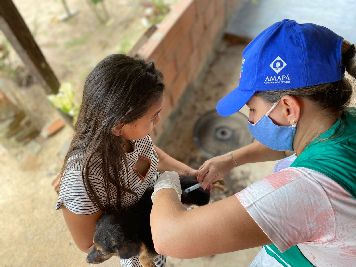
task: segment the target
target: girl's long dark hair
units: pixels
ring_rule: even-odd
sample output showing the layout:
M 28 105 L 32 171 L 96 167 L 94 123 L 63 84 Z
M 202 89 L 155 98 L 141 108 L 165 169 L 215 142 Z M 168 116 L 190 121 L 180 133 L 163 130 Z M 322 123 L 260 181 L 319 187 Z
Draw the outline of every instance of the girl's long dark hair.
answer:
M 152 62 L 148 63 L 141 59 L 119 54 L 113 54 L 102 60 L 91 72 L 88 76 L 85 83 L 82 102 L 77 122 L 75 126 L 75 133 L 64 162 L 65 166 L 70 156 L 82 153 L 83 157 L 78 158 L 82 167 L 82 178 L 90 200 L 103 211 L 112 208 L 121 208 L 121 196 L 125 191 L 130 192 L 129 186 L 125 185 L 120 177 L 126 173 L 127 167 L 125 152 L 121 144 L 123 140 L 112 133 L 112 129 L 120 123 L 130 123 L 143 116 L 151 105 L 161 97 L 164 89 L 162 74 L 157 70 Z M 106 197 L 103 198 L 94 185 L 97 181 L 92 180 L 93 164 L 99 160 L 99 167 L 102 174 Z M 112 185 L 116 190 L 116 197 L 112 195 Z M 111 202 L 116 199 L 115 203 Z

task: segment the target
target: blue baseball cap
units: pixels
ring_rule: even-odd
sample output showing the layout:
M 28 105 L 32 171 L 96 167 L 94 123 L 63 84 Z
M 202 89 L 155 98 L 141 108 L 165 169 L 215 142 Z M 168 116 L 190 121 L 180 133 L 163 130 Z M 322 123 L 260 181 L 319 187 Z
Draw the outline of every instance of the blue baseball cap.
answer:
M 237 88 L 236 88 L 217 102 L 216 109 L 219 115 L 224 116 L 228 116 L 240 110 L 251 98 L 256 92 L 276 90 L 286 90 L 302 88 L 327 83 L 337 82 L 343 78 L 345 69 L 342 64 L 342 44 L 343 38 L 339 36 L 332 31 L 325 27 L 310 23 L 300 24 L 293 20 L 285 19 L 270 26 L 257 36 L 243 51 L 240 78 L 240 82 Z

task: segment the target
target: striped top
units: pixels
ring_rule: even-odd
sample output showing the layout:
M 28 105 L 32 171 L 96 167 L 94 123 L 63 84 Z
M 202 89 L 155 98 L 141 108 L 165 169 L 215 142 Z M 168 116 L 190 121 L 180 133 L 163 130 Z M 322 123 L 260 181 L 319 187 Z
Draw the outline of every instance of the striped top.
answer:
M 126 154 L 128 169 L 122 177 L 118 177 L 118 179 L 123 179 L 125 186 L 137 194 L 137 197 L 131 193 L 123 192 L 121 202 L 123 207 L 127 207 L 132 205 L 138 201 L 142 196 L 146 189 L 154 185 L 156 178 L 158 162 L 158 157 L 156 151 L 154 150 L 152 141 L 149 135 L 133 142 L 134 150 Z M 63 206 L 75 214 L 88 215 L 101 211 L 90 199 L 85 189 L 81 174 L 82 168 L 80 160 L 75 162 L 74 159 L 83 159 L 83 153 L 77 153 L 70 157 L 67 161 L 65 169 L 61 178 L 61 184 L 58 198 L 55 209 L 59 209 Z M 96 157 L 90 169 L 89 180 L 90 178 L 100 200 L 105 200 L 107 196 L 104 185 L 104 181 L 101 168 L 102 159 Z M 116 200 L 116 188 L 111 184 L 109 192 L 109 197 L 113 204 Z

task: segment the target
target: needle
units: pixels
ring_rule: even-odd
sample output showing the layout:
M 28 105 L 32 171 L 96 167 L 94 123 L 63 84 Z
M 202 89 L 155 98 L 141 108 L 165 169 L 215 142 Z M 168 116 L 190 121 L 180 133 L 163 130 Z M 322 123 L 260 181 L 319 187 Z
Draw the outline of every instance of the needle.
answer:
M 184 193 L 188 193 L 197 189 L 201 187 L 201 185 L 202 184 L 198 183 L 194 185 L 189 187 L 184 190 Z

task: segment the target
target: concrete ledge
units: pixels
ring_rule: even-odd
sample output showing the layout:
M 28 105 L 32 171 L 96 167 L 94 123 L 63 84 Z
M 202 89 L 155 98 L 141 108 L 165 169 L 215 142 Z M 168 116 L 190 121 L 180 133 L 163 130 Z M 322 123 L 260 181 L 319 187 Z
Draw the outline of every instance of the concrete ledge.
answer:
M 165 128 L 165 122 L 169 116 L 176 107 L 181 97 L 187 88 L 199 77 L 210 57 L 218 40 L 220 39 L 229 17 L 239 1 L 235 0 L 181 0 L 172 6 L 170 13 L 167 16 L 147 40 L 135 53 L 142 58 L 153 60 L 158 69 L 163 73 L 166 90 L 166 98 L 165 107 L 162 113 L 160 126 L 155 129 L 153 137 L 156 140 Z

